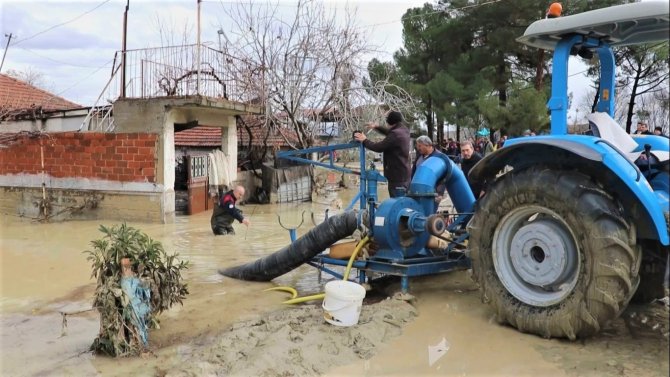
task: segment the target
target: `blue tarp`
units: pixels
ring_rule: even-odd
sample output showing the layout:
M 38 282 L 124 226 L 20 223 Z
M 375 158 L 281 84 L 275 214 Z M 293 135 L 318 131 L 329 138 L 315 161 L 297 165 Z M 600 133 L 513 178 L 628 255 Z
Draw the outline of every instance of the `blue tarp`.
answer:
M 131 310 L 132 314 L 130 319 L 137 329 L 142 340 L 145 346 L 148 344 L 148 316 L 150 312 L 150 289 L 143 284 L 137 277 L 122 277 L 121 282 L 121 286 L 126 295 L 130 298 Z

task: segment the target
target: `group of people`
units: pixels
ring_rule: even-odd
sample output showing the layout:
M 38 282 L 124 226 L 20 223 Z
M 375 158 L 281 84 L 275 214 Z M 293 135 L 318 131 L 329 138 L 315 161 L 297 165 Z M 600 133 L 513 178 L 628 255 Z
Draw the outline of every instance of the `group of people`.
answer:
M 638 135 L 651 135 L 664 136 L 668 137 L 663 133 L 662 127 L 659 126 L 655 127 L 653 132 L 649 130 L 648 124 L 645 121 L 641 120 L 637 123 L 635 134 Z
M 410 146 L 411 142 L 410 129 L 405 125 L 401 112 L 391 111 L 386 114 L 386 127 L 375 123 L 369 123 L 366 127 L 370 130 L 375 130 L 385 135 L 384 139 L 376 142 L 368 139 L 365 133 L 361 132 L 354 133 L 354 139 L 363 144 L 367 149 L 383 154 L 383 160 L 384 174 L 388 182 L 389 197 L 403 196 L 409 188 L 410 182 L 418 167 L 429 157 L 444 155 L 444 153 L 437 149 L 430 138 L 426 136 L 417 137 L 416 143 L 417 157 L 414 162 L 410 162 Z M 215 235 L 236 234 L 232 225 L 235 220 L 249 227 L 250 223 L 236 206 L 236 202 L 244 197 L 245 190 L 243 186 L 236 186 L 234 189 L 219 195 L 211 219 L 211 228 Z M 459 148 L 461 155 L 461 167 L 466 175 L 470 170 L 482 157 L 479 153 L 475 152 L 475 145 L 470 141 L 464 141 L 451 148 Z M 436 201 L 441 201 L 445 190 L 444 182 L 437 182 L 436 193 Z M 468 180 L 475 197 L 480 197 L 481 187 L 474 185 Z
M 375 123 L 367 123 L 368 130 L 375 130 L 385 135 L 384 139 L 376 142 L 367 138 L 366 133 L 362 132 L 354 132 L 354 139 L 364 145 L 367 149 L 383 154 L 383 161 L 384 173 L 388 183 L 389 197 L 395 197 L 402 196 L 407 192 L 412 178 L 418 167 L 429 157 L 440 156 L 447 156 L 458 162 L 466 177 L 474 166 L 478 162 L 487 154 L 494 150 L 493 145 L 486 135 L 479 133 L 476 141 L 466 140 L 459 143 L 450 138 L 442 143 L 442 152 L 437 148 L 429 137 L 425 136 L 418 137 L 415 142 L 417 154 L 414 162 L 410 162 L 410 147 L 411 143 L 410 130 L 404 123 L 402 113 L 395 111 L 389 111 L 386 115 L 386 126 Z M 232 224 L 235 220 L 249 227 L 250 222 L 236 206 L 236 201 L 244 197 L 245 191 L 244 187 L 238 186 L 223 195 L 219 195 L 211 220 L 212 231 L 216 235 L 235 234 Z M 656 127 L 652 134 L 648 129 L 647 123 L 639 120 L 635 134 L 648 134 L 663 135 L 661 127 Z M 476 199 L 483 195 L 483 188 L 479 183 L 471 181 L 468 177 L 468 183 Z M 435 189 L 437 202 L 442 200 L 445 189 L 444 182 L 438 182 Z M 500 148 L 506 139 L 501 138 Z
M 445 156 L 443 152 L 437 149 L 431 139 L 426 136 L 419 136 L 415 142 L 417 154 L 415 161 L 410 165 L 410 130 L 404 123 L 402 114 L 396 111 L 389 111 L 386 117 L 387 126 L 381 126 L 376 123 L 369 123 L 366 128 L 376 130 L 385 135 L 385 138 L 378 142 L 374 142 L 368 139 L 365 133 L 357 131 L 354 135 L 355 140 L 362 143 L 367 149 L 383 153 L 384 174 L 388 181 L 388 189 L 390 198 L 400 196 L 408 190 L 410 182 L 418 166 L 430 157 L 441 155 Z M 467 178 L 470 169 L 483 157 L 480 153 L 475 152 L 475 144 L 471 141 L 462 141 L 460 145 L 449 139 L 446 152 L 451 155 L 460 149 L 460 164 Z M 482 188 L 477 184 L 467 179 L 475 198 L 481 197 Z M 437 182 L 436 191 L 436 200 L 441 200 L 445 190 L 444 182 Z M 484 143 L 481 147 L 485 150 L 494 150 L 489 140 L 481 135 L 480 140 Z
M 478 132 L 476 139 L 468 139 L 470 145 L 474 148 L 474 152 L 483 157 L 492 152 L 503 147 L 504 144 L 507 139 L 506 135 L 501 136 L 495 144 L 488 138 L 488 129 L 486 133 Z M 441 145 L 441 150 L 455 162 L 459 163 L 463 157 L 463 154 L 461 148 L 462 143 L 458 143 L 452 138 L 444 139 Z

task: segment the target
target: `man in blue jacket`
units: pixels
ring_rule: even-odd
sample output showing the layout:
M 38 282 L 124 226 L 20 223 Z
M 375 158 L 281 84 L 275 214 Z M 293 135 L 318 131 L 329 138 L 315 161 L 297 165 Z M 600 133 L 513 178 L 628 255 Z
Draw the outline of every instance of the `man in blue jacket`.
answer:
M 211 219 L 211 224 L 212 230 L 215 235 L 224 235 L 228 234 L 233 235 L 235 234 L 232 224 L 234 220 L 237 220 L 248 227 L 250 224 L 249 220 L 242 215 L 242 211 L 236 207 L 236 201 L 244 197 L 245 191 L 244 187 L 237 185 L 234 189 L 229 191 L 219 198 L 213 212 Z

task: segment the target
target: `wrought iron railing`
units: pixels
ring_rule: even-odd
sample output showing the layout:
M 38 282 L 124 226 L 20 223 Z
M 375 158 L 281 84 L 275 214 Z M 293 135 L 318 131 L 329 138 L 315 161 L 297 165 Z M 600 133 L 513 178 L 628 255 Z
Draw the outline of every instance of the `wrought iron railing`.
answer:
M 252 100 L 255 95 L 250 90 L 246 90 L 247 84 L 237 75 L 244 71 L 253 71 L 248 63 L 219 51 L 203 45 L 184 45 L 176 46 L 130 50 L 126 52 L 125 66 L 126 98 L 150 98 L 199 95 L 216 98 L 223 98 L 231 101 L 244 102 Z
M 100 131 L 110 132 L 114 130 L 113 102 L 120 98 L 138 98 L 143 99 L 169 97 L 193 96 L 197 95 L 215 98 L 221 98 L 237 102 L 248 102 L 258 98 L 258 92 L 252 88 L 263 78 L 255 76 L 261 73 L 254 65 L 206 46 L 187 45 L 129 50 L 125 51 L 125 65 L 122 51 L 116 52 L 111 76 L 83 122 L 79 130 Z

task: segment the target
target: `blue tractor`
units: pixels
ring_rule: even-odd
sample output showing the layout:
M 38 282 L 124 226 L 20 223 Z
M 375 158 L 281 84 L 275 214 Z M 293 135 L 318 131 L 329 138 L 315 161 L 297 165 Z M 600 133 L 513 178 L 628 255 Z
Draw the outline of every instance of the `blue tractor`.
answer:
M 478 201 L 474 215 L 468 226 L 473 276 L 480 286 L 483 301 L 491 304 L 500 322 L 509 324 L 522 331 L 549 337 L 565 337 L 573 339 L 594 334 L 606 323 L 618 317 L 636 293 L 641 279 L 654 276 L 654 271 L 641 270 L 640 266 L 666 265 L 670 241 L 668 233 L 670 169 L 668 138 L 654 135 L 630 136 L 613 120 L 616 66 L 612 47 L 668 41 L 670 19 L 667 2 L 644 2 L 616 6 L 563 17 L 539 20 L 529 26 L 519 41 L 530 46 L 553 51 L 552 93 L 548 105 L 551 115 L 551 135 L 508 140 L 504 147 L 487 156 L 471 170 L 470 178 L 486 184 L 486 195 Z M 589 115 L 590 135 L 568 134 L 567 123 L 568 102 L 567 83 L 569 57 L 576 54 L 597 54 L 600 62 L 599 99 L 596 112 Z M 660 288 L 663 278 L 666 268 L 662 266 Z

